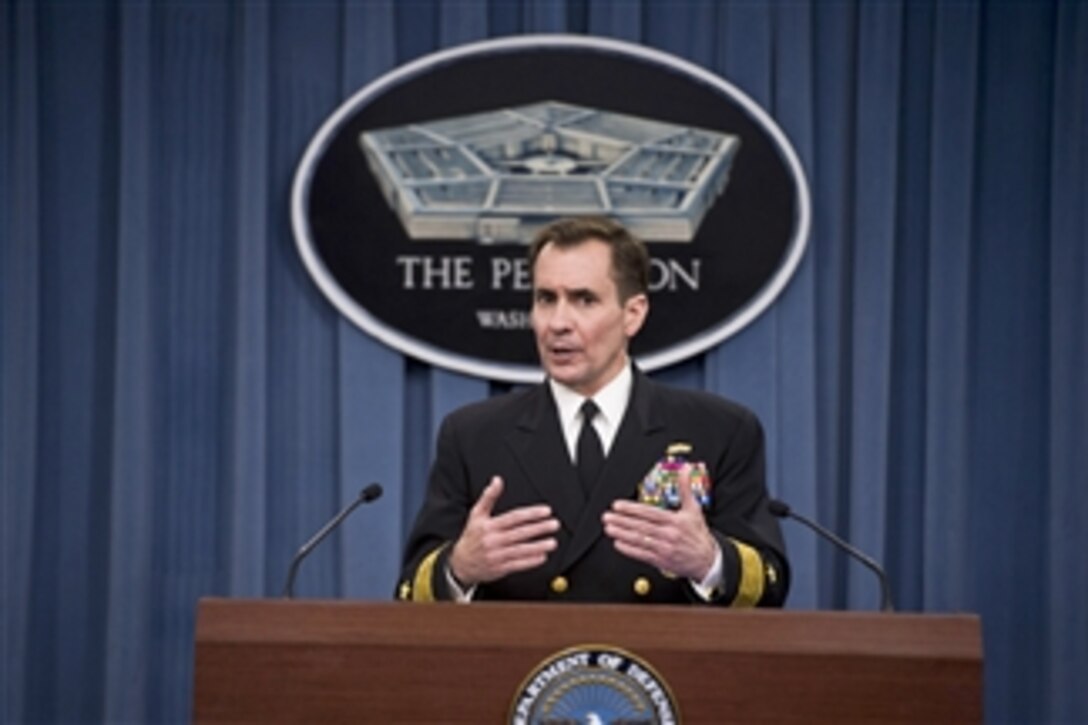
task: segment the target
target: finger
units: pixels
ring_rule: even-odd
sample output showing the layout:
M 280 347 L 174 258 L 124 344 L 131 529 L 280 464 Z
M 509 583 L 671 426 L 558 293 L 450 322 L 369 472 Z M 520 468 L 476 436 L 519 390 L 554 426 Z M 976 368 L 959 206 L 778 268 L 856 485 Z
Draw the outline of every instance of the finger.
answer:
M 498 529 L 508 529 L 545 520 L 556 520 L 550 518 L 552 512 L 549 506 L 542 504 L 516 508 L 494 517 L 491 523 Z
M 605 533 L 613 539 L 624 541 L 636 546 L 641 542 L 654 537 L 655 532 L 661 531 L 661 527 L 656 526 L 639 519 L 610 514 L 606 514 L 603 519 Z
M 664 568 L 663 562 L 654 550 L 636 544 L 632 544 L 625 541 L 617 540 L 613 543 L 617 551 L 628 558 L 642 562 L 656 568 L 660 569 Z
M 700 510 L 700 506 L 695 497 L 691 482 L 691 477 L 692 466 L 689 464 L 683 466 L 678 477 L 678 485 L 680 496 L 681 506 L 681 510 Z
M 506 548 L 497 553 L 492 563 L 495 571 L 496 578 L 515 572 L 537 567 L 543 565 L 547 559 L 548 554 L 558 546 L 555 539 L 550 538 Z
M 559 529 L 559 522 L 553 518 L 530 522 L 504 530 L 500 533 L 501 541 L 507 546 L 530 541 L 554 534 Z
M 504 487 L 503 481 L 500 476 L 493 476 L 487 487 L 483 491 L 471 511 L 471 515 L 488 517 L 490 515 L 498 499 L 501 495 Z
M 618 500 L 613 503 L 611 511 L 606 512 L 606 515 L 621 516 L 630 520 L 642 522 L 652 526 L 666 525 L 673 514 L 669 511 L 652 505 L 626 500 Z
M 514 561 L 542 556 L 545 556 L 557 547 L 557 541 L 553 538 L 546 538 L 538 540 L 510 546 L 503 549 L 500 561 L 507 564 Z
M 606 512 L 602 517 L 602 521 L 606 532 L 611 536 L 626 537 L 632 537 L 637 535 L 645 526 L 645 522 L 637 518 L 626 516 L 622 514 L 613 512 Z
M 629 546 L 641 549 L 654 549 L 654 542 L 661 538 L 663 531 L 650 527 L 641 522 L 628 520 L 616 517 L 609 517 L 605 519 L 604 526 L 605 533 L 610 537 Z
M 558 527 L 558 522 L 543 521 L 507 530 L 490 530 L 482 543 L 485 549 L 497 552 L 501 555 L 511 548 L 541 540 L 552 535 Z
M 547 559 L 547 555 L 543 553 L 516 558 L 509 561 L 502 567 L 502 572 L 499 577 L 528 570 L 537 568 L 544 565 Z

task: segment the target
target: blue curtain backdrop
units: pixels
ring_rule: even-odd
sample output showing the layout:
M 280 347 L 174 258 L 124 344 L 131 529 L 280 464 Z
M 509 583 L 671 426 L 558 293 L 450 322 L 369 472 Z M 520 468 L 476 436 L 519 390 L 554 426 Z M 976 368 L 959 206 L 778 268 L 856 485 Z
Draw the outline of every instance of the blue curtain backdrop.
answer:
M 736 338 L 657 377 L 730 396 L 754 408 L 767 426 L 771 490 L 886 562 L 901 610 L 982 614 L 988 721 L 1088 722 L 1088 252 L 1088 2 L 723 2 L 494 0 L 490 2 L 4 2 L 0 14 L 0 229 L 2 233 L 3 721 L 176 722 L 189 718 L 195 604 L 204 595 L 254 597 L 278 595 L 292 551 L 368 481 L 382 481 L 388 492 L 307 560 L 297 587 L 303 597 L 389 598 L 401 545 L 424 488 L 436 425 L 451 408 L 502 390 L 502 386 L 429 367 L 387 349 L 338 316 L 307 276 L 294 247 L 288 220 L 288 191 L 299 155 L 324 118 L 354 91 L 395 66 L 440 48 L 497 36 L 547 32 L 589 33 L 643 43 L 702 65 L 741 87 L 778 120 L 799 151 L 813 189 L 814 223 L 809 251 L 779 302 Z M 878 601 L 870 574 L 786 524 L 795 577 L 791 608 L 868 609 Z

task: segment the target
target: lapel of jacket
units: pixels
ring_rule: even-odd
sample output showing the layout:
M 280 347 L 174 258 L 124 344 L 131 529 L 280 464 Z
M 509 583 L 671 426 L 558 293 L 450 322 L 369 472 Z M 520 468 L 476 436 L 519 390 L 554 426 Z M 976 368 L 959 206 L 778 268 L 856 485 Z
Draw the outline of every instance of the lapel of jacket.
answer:
M 556 516 L 568 531 L 573 532 L 578 524 L 585 503 L 579 482 L 564 441 L 555 404 L 546 383 L 534 388 L 508 439 L 509 443 L 529 482 L 544 501 L 548 502 Z
M 631 400 L 606 460 L 598 484 L 589 500 L 582 509 L 572 540 L 563 554 L 560 569 L 566 569 L 582 557 L 603 534 L 602 515 L 616 499 L 632 499 L 637 490 L 638 484 L 653 465 L 664 453 L 666 433 L 661 409 L 654 401 L 660 389 L 636 368 Z

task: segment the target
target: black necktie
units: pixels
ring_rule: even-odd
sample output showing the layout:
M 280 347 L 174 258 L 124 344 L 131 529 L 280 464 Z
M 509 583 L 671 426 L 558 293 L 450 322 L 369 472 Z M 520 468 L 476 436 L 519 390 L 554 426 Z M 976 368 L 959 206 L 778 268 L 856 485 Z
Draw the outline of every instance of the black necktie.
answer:
M 586 399 L 581 407 L 583 421 L 577 444 L 577 466 L 579 478 L 586 497 L 588 499 L 596 482 L 604 461 L 603 447 L 599 436 L 593 424 L 593 420 L 599 412 L 599 408 L 592 399 Z

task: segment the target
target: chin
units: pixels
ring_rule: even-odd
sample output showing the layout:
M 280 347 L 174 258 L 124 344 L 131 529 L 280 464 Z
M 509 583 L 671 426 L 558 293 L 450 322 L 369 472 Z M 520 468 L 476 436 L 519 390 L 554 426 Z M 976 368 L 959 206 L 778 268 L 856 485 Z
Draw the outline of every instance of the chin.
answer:
M 575 371 L 565 368 L 558 368 L 553 366 L 546 368 L 546 372 L 550 378 L 568 387 L 576 389 L 583 382 L 583 378 L 579 371 Z

